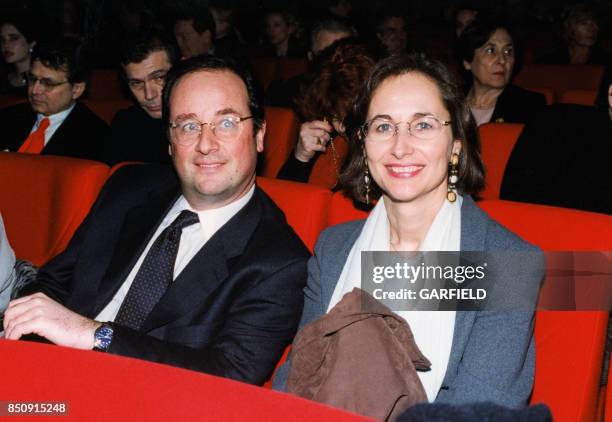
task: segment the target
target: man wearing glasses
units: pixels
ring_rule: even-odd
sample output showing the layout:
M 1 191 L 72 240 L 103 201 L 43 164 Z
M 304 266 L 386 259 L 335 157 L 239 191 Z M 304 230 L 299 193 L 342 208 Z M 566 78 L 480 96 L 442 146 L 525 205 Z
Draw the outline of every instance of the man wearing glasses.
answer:
M 92 349 L 174 365 L 260 385 L 270 376 L 285 347 L 292 341 L 302 310 L 308 251 L 286 222 L 281 211 L 255 184 L 256 153 L 262 151 L 265 126 L 262 103 L 255 93 L 252 77 L 228 60 L 209 56 L 201 56 L 180 62 L 168 74 L 163 100 L 163 120 L 167 130 L 174 167 L 154 165 L 135 165 L 120 168 L 108 182 L 90 213 L 65 251 L 40 270 L 37 280 L 22 290 L 21 297 L 10 303 L 4 318 L 5 336 L 11 340 L 33 333 L 60 345 Z
M 123 41 L 120 50 L 120 60 L 126 82 L 137 104 L 118 112 L 112 122 L 110 135 L 105 146 L 105 162 L 111 165 L 124 161 L 133 161 L 159 163 L 170 163 L 170 157 L 168 153 L 168 143 L 162 125 L 162 92 L 168 72 L 177 59 L 177 52 L 174 44 L 160 33 L 148 32 Z
M 69 156 L 95 160 L 101 160 L 103 151 L 103 143 L 108 131 L 108 125 L 78 100 L 86 88 L 87 71 L 84 54 L 81 47 L 76 40 L 69 38 L 62 38 L 57 40 L 39 43 L 34 46 L 32 54 L 32 64 L 28 77 L 28 96 L 29 102 L 10 107 L 0 112 L 0 125 L 2 132 L 0 139 L 0 150 L 18 151 L 26 153 Z

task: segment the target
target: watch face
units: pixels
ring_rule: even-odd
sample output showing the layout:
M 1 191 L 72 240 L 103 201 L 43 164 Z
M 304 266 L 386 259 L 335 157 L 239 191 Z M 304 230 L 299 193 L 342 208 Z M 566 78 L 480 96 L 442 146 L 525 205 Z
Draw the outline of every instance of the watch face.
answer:
M 94 347 L 99 349 L 106 350 L 109 346 L 112 340 L 113 334 L 113 330 L 110 326 L 105 324 L 98 328 L 95 332 L 95 343 Z

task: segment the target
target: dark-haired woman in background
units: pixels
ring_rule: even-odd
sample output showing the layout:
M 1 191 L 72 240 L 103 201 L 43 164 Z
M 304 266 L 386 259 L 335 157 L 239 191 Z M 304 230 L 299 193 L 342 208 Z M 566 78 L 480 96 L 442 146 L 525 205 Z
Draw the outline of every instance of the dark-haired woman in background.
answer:
M 336 185 L 338 176 L 347 148 L 342 122 L 361 87 L 376 61 L 373 55 L 366 46 L 353 39 L 345 39 L 337 42 L 322 52 L 307 76 L 295 101 L 298 113 L 303 123 L 300 128 L 298 141 L 295 148 L 279 172 L 278 178 L 303 182 L 308 182 L 331 188 Z
M 459 55 L 469 89 L 467 96 L 468 105 L 478 125 L 490 122 L 525 123 L 546 105 L 545 97 L 541 94 L 526 90 L 511 84 L 511 80 L 514 71 L 517 54 L 515 42 L 516 38 L 509 27 L 503 23 L 478 18 L 465 28 L 458 41 Z
M 0 49 L 2 53 L 3 61 L 12 67 L 6 78 L 0 81 L 0 94 L 27 96 L 27 75 L 30 68 L 30 58 L 31 50 L 35 43 L 35 40 L 31 26 L 30 21 L 24 17 L 14 16 L 16 17 L 5 17 L 0 24 Z
M 360 203 L 380 199 L 367 219 L 331 227 L 322 233 L 310 262 L 301 327 L 325 315 L 353 288 L 361 286 L 361 251 L 535 251 L 522 265 L 504 265 L 500 278 L 488 279 L 489 286 L 523 288 L 532 295 L 537 291 L 542 275 L 542 257 L 538 250 L 492 220 L 476 206 L 470 195 L 475 193 L 483 186 L 483 171 L 475 125 L 465 104 L 464 98 L 452 75 L 442 64 L 426 59 L 423 55 L 390 56 L 378 63 L 364 84 L 354 106 L 345 121 L 350 151 L 340 180 L 347 194 Z M 534 377 L 533 309 L 522 312 L 395 311 L 409 323 L 417 345 L 431 363 L 430 371 L 417 373 L 428 400 L 461 404 L 478 401 L 489 401 L 511 407 L 522 407 L 527 403 Z M 283 389 L 288 365 L 284 365 L 275 381 L 275 387 Z M 384 385 L 382 380 L 372 380 L 365 389 Z M 368 362 L 357 362 L 354 371 L 367 367 Z

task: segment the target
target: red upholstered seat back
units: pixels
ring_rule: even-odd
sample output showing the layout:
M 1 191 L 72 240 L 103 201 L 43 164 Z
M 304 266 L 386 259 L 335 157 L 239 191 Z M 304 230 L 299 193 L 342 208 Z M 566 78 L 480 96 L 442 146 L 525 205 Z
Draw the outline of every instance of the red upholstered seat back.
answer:
M 109 168 L 102 163 L 65 157 L 0 152 L 0 180 L 2 180 L 0 192 L 0 208 L 6 228 L 8 239 L 18 258 L 28 260 L 37 265 L 42 265 L 65 248 L 71 237 L 90 209 L 109 173 Z
M 486 169 L 485 187 L 480 194 L 481 197 L 487 199 L 499 199 L 501 185 L 507 163 L 514 147 L 523 129 L 524 125 L 520 124 L 504 123 L 487 123 L 479 127 L 479 132 L 481 143 L 481 157 Z
M 0 110 L 20 103 L 27 102 L 27 98 L 19 96 L 7 95 L 0 95 Z
M 586 89 L 597 90 L 602 77 L 604 69 L 604 65 L 565 65 L 543 64 L 526 64 L 514 78 L 513 83 L 526 89 L 535 89 L 532 87 L 548 87 L 553 89 L 556 99 L 561 98 L 562 93 L 570 89 Z
M 95 100 L 118 100 L 125 99 L 121 86 L 120 77 L 117 70 L 107 69 L 96 69 L 91 72 L 90 81 L 88 85 L 88 98 Z
M 339 191 L 334 193 L 331 200 L 328 218 L 328 227 L 346 222 L 367 218 L 368 212 L 356 208 L 352 200 Z
M 268 178 L 260 177 L 257 180 L 258 185 L 265 191 L 284 212 L 288 222 L 300 237 L 307 247 L 312 251 L 319 234 L 327 226 L 327 215 L 332 192 L 327 189 L 302 183 L 292 182 Z
M 266 107 L 265 110 L 267 124 L 264 142 L 263 160 L 263 164 L 258 173 L 262 176 L 274 178 L 286 160 L 293 148 L 297 140 L 299 124 L 295 113 L 290 109 L 271 107 Z
M 593 106 L 595 102 L 597 95 L 597 90 L 589 89 L 570 89 L 563 92 L 561 97 L 560 102 L 566 104 L 577 104 L 589 106 Z
M 340 136 L 336 136 L 333 141 L 333 149 L 331 144 L 328 144 L 326 152 L 320 155 L 316 161 L 307 183 L 325 187 L 329 189 L 333 188 L 337 183 L 339 171 L 342 167 L 342 163 L 348 152 L 348 144 L 344 137 Z M 335 157 L 334 154 L 334 149 L 335 147 Z
M 552 410 L 554 419 L 561 421 L 595 420 L 606 330 L 608 321 L 608 312 L 588 312 L 538 311 L 535 325 L 536 351 L 536 377 L 531 403 L 546 403 Z M 478 203 L 490 216 L 520 236 L 548 251 L 578 251 L 582 250 L 603 251 L 612 251 L 612 216 L 555 207 L 496 200 L 486 200 Z
M 265 389 L 232 380 L 165 365 L 110 354 L 66 348 L 52 345 L 20 341 L 0 340 L 0 370 L 3 378 L 0 384 L 0 396 L 12 402 L 65 402 L 68 406 L 68 416 L 47 418 L 51 420 L 100 422 L 117 421 L 181 421 L 266 422 L 270 421 L 365 422 L 373 420 L 291 395 Z M 36 420 L 40 419 L 26 416 L 15 420 Z

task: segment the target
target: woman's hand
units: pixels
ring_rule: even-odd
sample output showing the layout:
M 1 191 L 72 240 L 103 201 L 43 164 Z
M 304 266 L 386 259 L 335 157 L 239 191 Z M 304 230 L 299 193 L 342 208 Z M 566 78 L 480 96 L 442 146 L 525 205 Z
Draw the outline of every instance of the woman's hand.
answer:
M 330 139 L 330 135 L 333 130 L 332 125 L 326 121 L 314 120 L 315 121 L 306 122 L 301 125 L 298 142 L 294 154 L 299 161 L 308 162 L 312 159 L 317 152 L 325 152 L 326 146 Z

